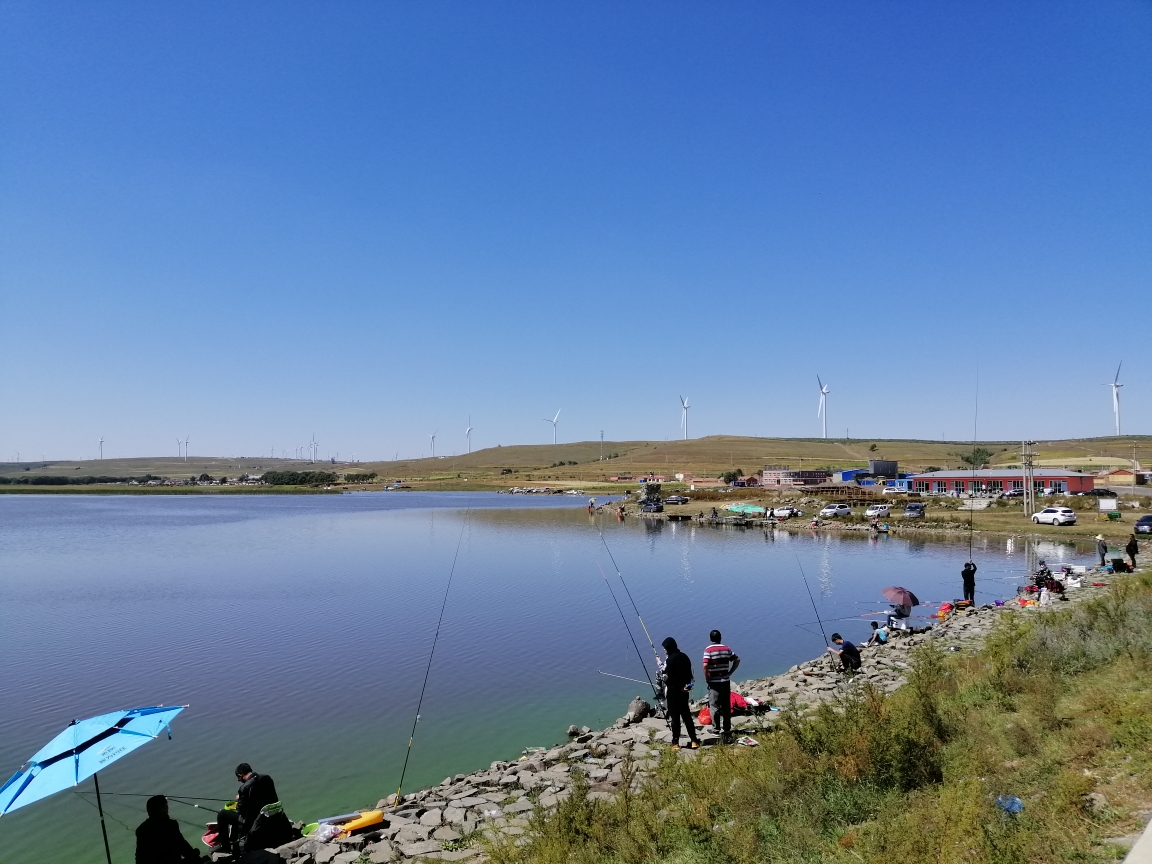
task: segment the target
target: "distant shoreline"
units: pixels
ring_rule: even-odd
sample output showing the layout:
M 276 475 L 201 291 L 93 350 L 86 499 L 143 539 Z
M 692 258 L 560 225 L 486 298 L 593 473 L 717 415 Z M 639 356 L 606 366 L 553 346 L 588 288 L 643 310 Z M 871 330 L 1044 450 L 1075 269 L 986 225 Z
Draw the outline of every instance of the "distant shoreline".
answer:
M 257 487 L 253 486 L 217 487 L 177 486 L 162 487 L 107 485 L 63 485 L 59 486 L 37 485 L 14 485 L 0 485 L 0 494 L 19 495 L 216 495 L 308 495 L 341 494 L 346 490 L 342 488 L 324 489 L 319 488 L 279 486 Z

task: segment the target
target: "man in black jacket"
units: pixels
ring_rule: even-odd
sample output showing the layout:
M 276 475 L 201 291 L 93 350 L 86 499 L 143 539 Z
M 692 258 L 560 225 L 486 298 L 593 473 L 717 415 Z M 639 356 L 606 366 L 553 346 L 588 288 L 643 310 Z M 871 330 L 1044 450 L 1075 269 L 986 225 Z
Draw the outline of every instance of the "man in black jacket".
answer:
M 689 703 L 690 688 L 694 682 L 694 675 L 691 661 L 684 653 L 680 651 L 674 638 L 668 637 L 661 643 L 668 657 L 663 669 L 665 690 L 671 729 L 673 749 L 679 749 L 680 726 L 683 719 L 690 742 L 689 747 L 696 750 L 699 745 Z
M 236 767 L 236 776 L 241 785 L 237 793 L 237 806 L 235 810 L 220 810 L 217 815 L 218 834 L 214 851 L 230 851 L 238 846 L 253 848 L 265 848 L 247 842 L 259 815 L 264 807 L 280 803 L 271 776 L 255 773 L 248 763 L 242 763 Z M 286 819 L 280 811 L 279 816 Z
M 149 817 L 136 828 L 136 847 L 135 860 L 136 864 L 199 864 L 203 859 L 181 833 L 178 823 L 169 816 L 167 799 L 162 794 L 148 799 L 146 806 Z

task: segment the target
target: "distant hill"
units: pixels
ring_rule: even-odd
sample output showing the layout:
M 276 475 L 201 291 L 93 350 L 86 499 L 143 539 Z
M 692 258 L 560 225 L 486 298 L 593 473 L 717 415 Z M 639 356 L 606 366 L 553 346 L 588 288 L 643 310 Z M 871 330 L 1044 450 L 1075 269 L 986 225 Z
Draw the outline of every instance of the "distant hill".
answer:
M 972 443 L 903 439 L 758 438 L 734 436 L 711 436 L 682 441 L 590 441 L 551 445 L 515 445 L 486 448 L 469 454 L 424 459 L 335 464 L 257 457 L 163 457 L 18 463 L 0 463 L 0 476 L 22 473 L 56 476 L 94 475 L 116 477 L 151 475 L 175 477 L 259 474 L 269 470 L 306 470 L 323 465 L 327 470 L 376 472 L 383 478 L 470 478 L 477 481 L 512 484 L 526 478 L 536 482 L 550 479 L 592 483 L 620 473 L 637 474 L 652 472 L 668 475 L 683 471 L 698 476 L 714 476 L 737 467 L 750 474 L 768 464 L 788 465 L 794 468 L 844 468 L 865 466 L 870 458 L 895 459 L 905 471 L 961 466 L 960 454 L 972 452 Z M 1134 446 L 1137 459 L 1144 465 L 1152 464 L 1152 435 L 1043 441 L 1037 445 L 1038 457 L 1046 465 L 1098 465 L 1131 460 Z M 1016 464 L 1019 459 L 1020 441 L 981 441 L 977 446 L 992 452 L 991 465 Z M 502 468 L 516 472 L 512 479 L 501 474 Z

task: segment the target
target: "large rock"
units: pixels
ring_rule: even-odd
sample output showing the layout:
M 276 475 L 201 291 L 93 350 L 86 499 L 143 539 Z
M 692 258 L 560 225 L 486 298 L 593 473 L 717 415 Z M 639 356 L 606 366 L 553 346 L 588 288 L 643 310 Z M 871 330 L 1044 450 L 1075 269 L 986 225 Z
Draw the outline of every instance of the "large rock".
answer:
M 441 852 L 441 844 L 437 841 L 428 840 L 416 843 L 404 844 L 400 846 L 400 852 L 406 857 L 415 857 Z
M 420 824 L 426 826 L 434 828 L 440 826 L 442 822 L 442 810 L 433 808 L 426 811 L 420 818 Z

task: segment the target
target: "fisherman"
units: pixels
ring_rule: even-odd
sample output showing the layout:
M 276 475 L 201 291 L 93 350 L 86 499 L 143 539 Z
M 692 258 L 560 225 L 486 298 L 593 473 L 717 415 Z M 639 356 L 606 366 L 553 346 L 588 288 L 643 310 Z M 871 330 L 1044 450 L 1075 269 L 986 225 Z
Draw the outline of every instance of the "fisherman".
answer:
M 975 575 L 978 568 L 970 559 L 964 566 L 961 573 L 964 599 L 974 604 L 975 584 Z
M 267 848 L 262 845 L 254 845 L 249 842 L 258 817 L 265 808 L 276 809 L 279 817 L 286 822 L 287 818 L 279 807 L 279 800 L 271 776 L 256 774 L 248 763 L 239 763 L 234 774 L 241 784 L 237 793 L 237 805 L 235 810 L 220 810 L 217 815 L 218 835 L 212 851 L 230 852 L 239 847 L 246 849 Z M 270 844 L 276 846 L 292 839 L 288 837 L 278 843 Z
M 880 627 L 876 620 L 871 622 L 872 633 L 869 640 L 865 646 L 879 645 L 883 645 L 887 643 L 888 639 L 888 627 Z
M 1131 569 L 1134 571 L 1136 567 L 1136 556 L 1139 552 L 1139 546 L 1134 534 L 1132 533 L 1125 547 L 1125 551 L 1129 558 Z
M 912 606 L 905 604 L 892 604 L 892 611 L 887 617 L 885 626 L 891 629 L 896 627 L 896 622 L 902 620 L 909 618 L 911 616 Z M 907 625 L 900 625 L 900 629 L 907 629 Z
M 1097 542 L 1096 545 L 1097 553 L 1099 557 L 1099 566 L 1104 567 L 1105 566 L 1108 549 L 1107 543 L 1103 535 L 1099 534 L 1095 538 Z
M 827 651 L 839 657 L 844 672 L 860 670 L 861 664 L 861 657 L 858 648 L 850 642 L 845 642 L 839 633 L 833 633 L 830 640 L 840 648 L 827 647 Z
M 149 798 L 146 803 L 148 818 L 136 828 L 135 864 L 199 864 L 203 859 L 182 834 L 177 822 L 169 816 L 168 802 L 165 796 L 157 795 Z
M 740 664 L 740 658 L 727 646 L 722 643 L 722 636 L 719 630 L 712 630 L 709 635 L 711 644 L 705 649 L 703 660 L 704 677 L 707 687 L 712 731 L 727 738 L 731 731 L 730 678 Z
M 694 683 L 694 675 L 689 657 L 679 650 L 676 641 L 673 637 L 668 637 L 661 642 L 668 658 L 661 669 L 665 687 L 665 693 L 672 736 L 672 748 L 679 751 L 680 727 L 682 720 L 690 740 L 689 749 L 699 749 L 699 744 L 689 703 L 690 689 Z

